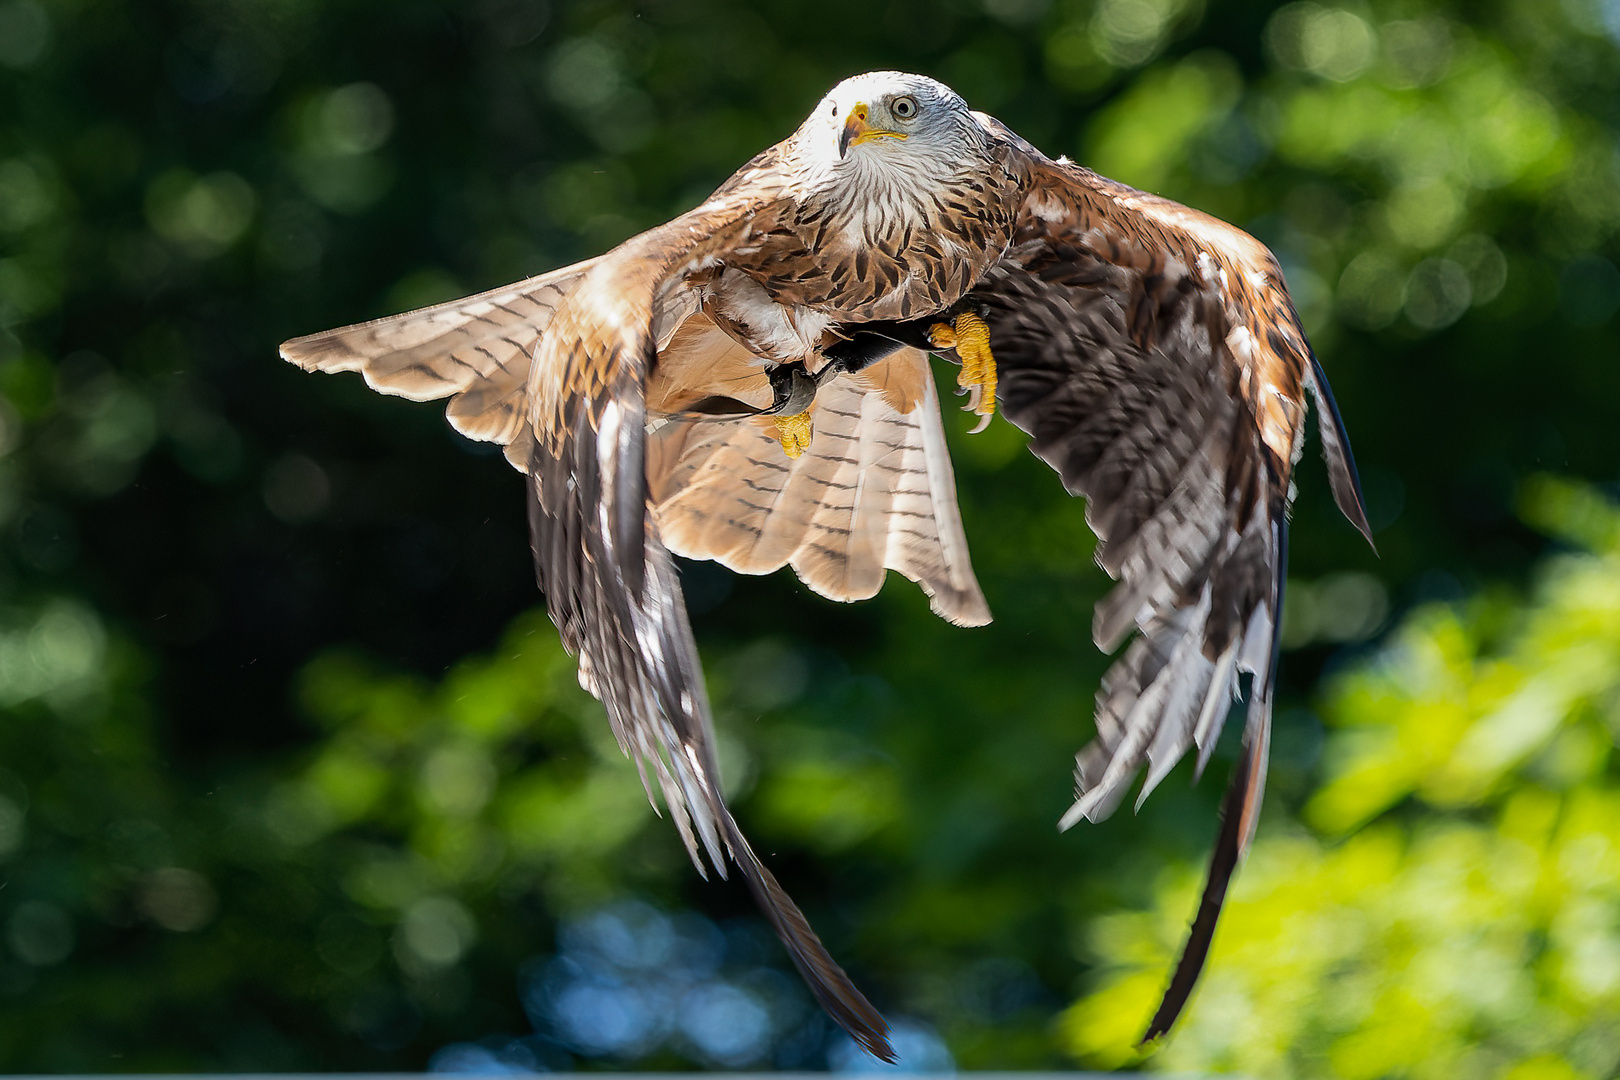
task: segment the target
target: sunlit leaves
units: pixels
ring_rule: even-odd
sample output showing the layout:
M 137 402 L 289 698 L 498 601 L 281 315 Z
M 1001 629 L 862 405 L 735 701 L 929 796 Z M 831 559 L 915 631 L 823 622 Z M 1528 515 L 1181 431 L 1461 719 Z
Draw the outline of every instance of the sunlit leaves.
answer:
M 1377 58 L 1378 38 L 1366 20 L 1354 12 L 1310 2 L 1290 4 L 1278 10 L 1268 22 L 1265 35 L 1266 44 L 1275 61 L 1283 66 L 1313 73 L 1336 82 L 1348 82 L 1365 72 Z
M 68 702 L 93 692 L 100 680 L 107 645 L 105 629 L 94 612 L 71 600 L 55 600 L 31 615 L 12 614 L 0 632 L 0 704 L 11 705 L 46 695 Z
M 1160 55 L 1176 32 L 1196 24 L 1204 5 L 1196 0 L 1099 0 L 1091 4 L 1072 3 L 1063 6 L 1064 19 L 1046 41 L 1046 52 L 1050 76 L 1057 84 L 1083 90 L 1096 88 L 1112 78 L 1118 69 L 1138 68 Z
M 1590 547 L 1554 562 L 1504 639 L 1492 629 L 1504 623 L 1486 602 L 1416 611 L 1384 648 L 1339 677 L 1329 691 L 1325 782 L 1307 803 L 1304 816 L 1322 835 L 1262 833 L 1227 910 L 1204 986 L 1185 1025 L 1154 1063 L 1168 1069 L 1236 1071 L 1262 1077 L 1329 1076 L 1363 1080 L 1394 1074 L 1435 1078 L 1484 1071 L 1514 1076 L 1606 1076 L 1617 1045 L 1610 1022 L 1620 1005 L 1620 788 L 1608 766 L 1613 742 L 1612 708 L 1620 683 L 1620 512 L 1585 488 L 1545 479 L 1525 489 L 1527 518 Z M 1146 974 L 1169 962 L 1195 883 L 1191 876 L 1173 875 L 1155 910 L 1098 922 L 1092 945 L 1109 975 L 1065 1015 L 1064 1030 L 1075 1051 L 1102 1064 L 1123 1061 L 1153 999 L 1143 995 Z M 1410 800 L 1411 815 L 1387 813 Z M 1568 1072 L 1546 1072 L 1553 1060 Z
M 1545 229 L 1546 246 L 1555 257 L 1590 248 L 1620 228 L 1620 176 L 1597 160 L 1575 131 L 1586 119 L 1553 101 L 1519 59 L 1437 14 L 1381 19 L 1379 9 L 1301 2 L 1279 8 L 1266 23 L 1265 51 L 1275 73 L 1245 84 L 1224 54 L 1205 52 L 1150 68 L 1091 119 L 1080 160 L 1107 174 L 1233 215 L 1269 211 L 1253 194 L 1279 182 L 1278 167 L 1339 178 L 1328 192 L 1342 211 L 1322 220 L 1308 210 L 1323 203 L 1321 184 L 1291 178 L 1285 203 L 1294 230 L 1265 238 L 1277 245 L 1309 327 L 1320 334 L 1330 309 L 1349 327 L 1378 331 L 1396 324 L 1428 334 L 1447 328 L 1502 294 L 1509 264 L 1490 237 L 1505 206 L 1544 203 L 1559 207 L 1559 225 Z M 1056 30 L 1047 43 L 1054 77 L 1081 88 L 1094 85 L 1125 58 L 1107 59 L 1096 28 L 1107 25 L 1108 5 L 1097 5 L 1086 33 L 1075 23 Z M 1601 322 L 1612 312 L 1608 279 L 1582 262 L 1568 273 L 1567 306 L 1576 321 Z M 1243 202 L 1230 186 L 1249 179 Z
M 312 103 L 304 119 L 305 128 L 303 136 L 311 151 L 336 155 L 356 155 L 376 151 L 388 141 L 394 127 L 394 108 L 386 94 L 373 83 L 359 82 L 340 87 L 325 94 Z
M 1361 329 L 1384 329 L 1405 311 L 1406 324 L 1426 333 L 1444 329 L 1500 294 L 1507 276 L 1507 261 L 1486 237 L 1501 199 L 1515 200 L 1570 186 L 1572 202 L 1590 219 L 1607 205 L 1612 180 L 1573 170 L 1572 116 L 1554 106 L 1510 55 L 1461 31 L 1438 14 L 1380 22 L 1365 8 L 1341 8 L 1315 3 L 1294 3 L 1278 10 L 1266 25 L 1267 51 L 1278 68 L 1314 78 L 1278 80 L 1265 89 L 1265 108 L 1279 161 L 1357 178 L 1373 198 L 1357 208 L 1355 228 L 1328 239 L 1332 247 L 1316 249 L 1325 273 L 1338 279 L 1336 307 L 1345 323 Z
M 1338 283 L 1336 298 L 1339 313 L 1349 324 L 1366 329 L 1379 329 L 1388 325 L 1400 312 L 1406 300 L 1405 274 L 1401 265 L 1394 257 L 1377 248 L 1359 253 L 1346 265 Z
M 1358 160 L 1377 166 L 1396 186 L 1441 182 L 1482 189 L 1545 178 L 1561 166 L 1561 120 L 1545 98 L 1528 86 L 1505 55 L 1483 45 L 1473 45 L 1453 61 L 1445 76 L 1427 88 L 1397 88 L 1357 71 L 1335 86 L 1332 80 L 1298 87 L 1281 95 L 1282 123 L 1278 135 L 1278 150 L 1285 158 L 1322 167 Z
M 462 958 L 477 939 L 477 927 L 472 915 L 461 903 L 447 897 L 429 896 L 415 901 L 406 911 L 396 938 L 396 955 L 406 968 L 442 969 L 454 964 Z
M 165 867 L 156 870 L 146 876 L 139 889 L 137 903 L 144 914 L 163 929 L 179 933 L 192 933 L 210 924 L 217 911 L 218 897 L 211 883 L 202 874 L 180 867 Z
M 657 116 L 650 98 L 625 76 L 625 61 L 612 42 L 599 36 L 567 40 L 556 50 L 547 69 L 546 86 L 552 96 L 574 117 L 576 123 L 600 146 L 611 153 L 624 153 L 642 146 L 652 135 Z
M 1134 67 L 1146 62 L 1161 50 L 1169 33 L 1181 19 L 1203 6 L 1184 0 L 1099 0 L 1092 16 L 1091 36 L 1100 56 L 1117 67 Z
M 1406 312 L 1414 325 L 1427 330 L 1440 329 L 1457 321 L 1467 310 L 1472 299 L 1471 286 L 1465 271 L 1453 260 L 1429 258 L 1419 262 L 1410 275 L 1407 284 Z
M 841 851 L 900 818 L 902 807 L 898 781 L 891 770 L 878 765 L 826 760 L 799 761 L 776 773 L 761 802 L 762 821 L 768 828 L 827 852 Z
M 1389 609 L 1387 590 L 1377 578 L 1364 573 L 1346 572 L 1311 582 L 1289 580 L 1284 593 L 1284 612 L 1280 632 L 1283 648 L 1296 648 L 1314 641 L 1349 642 L 1367 640 L 1382 626 Z
M 1184 159 L 1189 140 L 1234 107 L 1243 84 L 1230 60 L 1215 52 L 1188 59 L 1168 70 L 1150 72 L 1093 121 L 1090 147 L 1084 158 L 1089 165 L 1109 175 L 1150 190 L 1161 190 Z
M 159 431 L 154 406 L 139 387 L 115 371 L 98 355 L 83 351 L 68 358 L 58 366 L 58 413 L 36 431 L 35 446 L 46 458 L 44 469 L 70 490 L 96 495 L 108 495 L 130 484 L 146 453 L 158 439 Z
M 427 689 L 413 679 L 377 673 L 337 653 L 311 666 L 304 681 L 307 706 L 337 732 L 301 774 L 274 790 L 264 809 L 266 825 L 282 841 L 299 847 L 328 838 L 349 825 L 388 828 L 403 846 L 399 854 L 377 859 L 356 878 L 354 896 L 369 905 L 398 913 L 443 890 L 488 888 L 493 882 L 542 883 L 557 901 L 569 907 L 602 897 L 603 867 L 653 817 L 644 788 L 614 742 L 599 709 L 574 686 L 573 666 L 546 623 L 530 618 L 513 626 L 498 657 L 470 658 L 457 666 L 437 688 Z M 552 752 L 538 760 L 529 760 L 536 738 Z

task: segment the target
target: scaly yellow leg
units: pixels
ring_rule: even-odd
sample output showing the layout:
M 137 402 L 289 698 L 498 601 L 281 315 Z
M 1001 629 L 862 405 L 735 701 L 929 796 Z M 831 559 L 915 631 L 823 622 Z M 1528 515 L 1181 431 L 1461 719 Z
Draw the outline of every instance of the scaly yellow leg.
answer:
M 941 322 L 929 327 L 929 339 L 936 348 L 945 349 L 954 348 L 962 362 L 957 385 L 970 390 L 970 400 L 964 411 L 971 411 L 982 418 L 973 433 L 984 430 L 996 410 L 997 370 L 990 346 L 989 329 L 984 320 L 972 312 L 962 312 L 955 317 L 954 325 Z
M 813 432 L 811 414 L 807 411 L 790 416 L 778 416 L 773 418 L 777 431 L 777 437 L 786 455 L 791 459 L 797 459 L 810 447 Z

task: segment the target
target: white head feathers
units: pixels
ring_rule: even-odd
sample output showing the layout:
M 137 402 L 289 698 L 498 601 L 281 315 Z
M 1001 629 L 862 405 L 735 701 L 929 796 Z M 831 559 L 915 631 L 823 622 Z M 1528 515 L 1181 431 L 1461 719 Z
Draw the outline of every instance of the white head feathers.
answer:
M 826 95 L 794 136 L 800 176 L 810 187 L 837 189 L 845 199 L 870 199 L 900 212 L 914 197 L 962 175 L 982 172 L 988 150 L 988 138 L 960 95 L 935 79 L 903 72 L 886 71 L 861 74 L 842 81 Z

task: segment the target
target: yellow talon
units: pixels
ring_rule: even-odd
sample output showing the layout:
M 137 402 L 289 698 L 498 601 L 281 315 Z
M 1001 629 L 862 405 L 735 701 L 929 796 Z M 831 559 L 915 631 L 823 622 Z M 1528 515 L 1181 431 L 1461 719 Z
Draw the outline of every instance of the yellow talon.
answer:
M 786 455 L 791 459 L 797 459 L 810 447 L 813 432 L 811 414 L 807 411 L 793 415 L 773 417 L 777 432 L 778 439 Z
M 997 371 L 990 345 L 989 327 L 984 320 L 972 312 L 962 312 L 955 317 L 954 324 L 938 323 L 929 328 L 929 340 L 936 348 L 956 350 L 961 361 L 958 385 L 971 391 L 970 400 L 964 411 L 974 412 L 981 420 L 974 433 L 984 430 L 995 411 L 996 403 Z

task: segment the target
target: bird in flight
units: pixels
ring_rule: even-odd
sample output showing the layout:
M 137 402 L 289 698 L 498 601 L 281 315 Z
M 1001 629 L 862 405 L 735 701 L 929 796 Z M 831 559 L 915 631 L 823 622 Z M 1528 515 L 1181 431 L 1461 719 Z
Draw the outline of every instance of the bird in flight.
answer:
M 709 704 L 673 556 L 714 560 L 740 573 L 764 574 L 789 564 L 814 591 L 845 602 L 874 596 L 889 568 L 919 583 L 938 615 L 963 626 L 989 622 L 959 515 L 929 351 L 960 363 L 958 383 L 983 426 L 998 409 L 1086 505 L 1099 563 L 1118 583 L 1096 608 L 1092 637 L 1105 651 L 1138 634 L 1104 677 L 1096 701 L 1096 738 L 1077 755 L 1076 800 L 1059 825 L 1110 815 L 1145 764 L 1142 799 L 1191 747 L 1205 765 L 1245 673 L 1251 677 L 1243 749 L 1228 788 L 1203 898 L 1168 989 L 1143 1041 L 1168 1031 L 1200 973 L 1229 880 L 1253 836 L 1265 778 L 1293 468 L 1302 451 L 1308 392 L 1315 401 L 1332 490 L 1342 512 L 1371 540 L 1347 437 L 1270 251 L 1234 226 L 1044 154 L 932 78 L 879 71 L 840 82 L 791 136 L 750 160 L 700 206 L 593 259 L 475 296 L 284 343 L 280 355 L 308 370 L 359 371 L 374 390 L 415 400 L 448 398 L 448 421 L 466 437 L 498 443 L 528 481 L 532 551 L 550 615 L 652 796 L 651 774 L 700 874 L 734 860 L 819 1003 L 871 1054 L 893 1061 L 886 1023 L 836 963 L 743 835 L 721 794 Z

